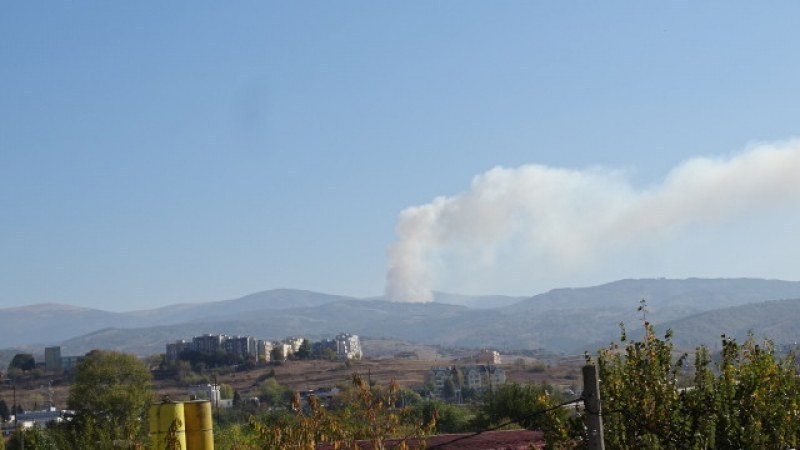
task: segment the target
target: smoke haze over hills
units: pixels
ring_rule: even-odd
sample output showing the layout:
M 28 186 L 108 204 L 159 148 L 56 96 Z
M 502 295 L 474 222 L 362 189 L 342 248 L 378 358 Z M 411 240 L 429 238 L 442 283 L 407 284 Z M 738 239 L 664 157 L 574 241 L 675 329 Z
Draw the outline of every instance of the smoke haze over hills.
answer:
M 779 270 L 779 277 L 794 278 L 790 262 L 800 256 L 798 248 L 788 248 L 782 240 L 800 225 L 800 218 L 794 210 L 800 195 L 800 140 L 755 145 L 729 157 L 697 157 L 679 164 L 659 183 L 642 187 L 634 186 L 625 171 L 602 168 L 574 170 L 535 165 L 510 168 L 497 167 L 473 178 L 469 191 L 448 197 L 436 197 L 432 202 L 402 210 L 396 228 L 398 239 L 388 250 L 387 297 L 396 301 L 431 302 L 433 289 L 460 287 L 462 292 L 522 289 L 532 292 L 563 285 L 588 284 L 603 279 L 637 276 L 767 276 Z

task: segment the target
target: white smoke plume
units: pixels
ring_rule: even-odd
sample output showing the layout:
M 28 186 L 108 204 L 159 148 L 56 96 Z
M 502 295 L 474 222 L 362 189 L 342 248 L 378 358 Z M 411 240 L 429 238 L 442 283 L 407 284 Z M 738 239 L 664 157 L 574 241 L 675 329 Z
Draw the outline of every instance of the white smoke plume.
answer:
M 496 167 L 473 178 L 469 191 L 449 197 L 438 197 L 428 204 L 407 208 L 401 212 L 396 228 L 398 240 L 389 247 L 386 296 L 395 301 L 424 302 L 432 301 L 432 289 L 442 279 L 457 285 L 463 277 L 480 277 L 481 273 L 497 270 L 518 271 L 520 277 L 541 277 L 580 270 L 591 264 L 601 264 L 606 256 L 624 254 L 628 249 L 692 226 L 717 226 L 727 221 L 769 208 L 795 208 L 800 197 L 800 140 L 758 145 L 729 158 L 694 158 L 675 167 L 661 183 L 644 188 L 635 188 L 622 172 L 600 168 L 572 170 L 533 165 L 511 168 Z

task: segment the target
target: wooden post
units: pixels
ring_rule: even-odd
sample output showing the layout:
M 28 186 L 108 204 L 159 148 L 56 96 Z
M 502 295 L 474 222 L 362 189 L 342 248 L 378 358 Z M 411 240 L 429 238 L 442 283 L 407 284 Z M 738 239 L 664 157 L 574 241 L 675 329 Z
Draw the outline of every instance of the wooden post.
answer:
M 585 365 L 582 370 L 584 386 L 582 396 L 584 400 L 585 418 L 585 423 L 588 435 L 588 450 L 604 450 L 604 441 L 599 388 L 599 379 L 596 365 Z

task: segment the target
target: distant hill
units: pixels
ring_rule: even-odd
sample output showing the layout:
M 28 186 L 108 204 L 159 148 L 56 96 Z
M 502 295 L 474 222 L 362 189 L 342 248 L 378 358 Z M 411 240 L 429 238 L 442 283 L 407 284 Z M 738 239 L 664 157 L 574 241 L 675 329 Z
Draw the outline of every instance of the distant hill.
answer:
M 437 302 L 423 304 L 354 299 L 350 297 L 283 289 L 263 292 L 228 301 L 168 306 L 154 310 L 119 313 L 52 305 L 0 310 L 0 341 L 7 345 L 63 342 L 64 354 L 78 354 L 93 348 L 110 348 L 142 354 L 163 352 L 166 342 L 205 333 L 241 334 L 276 340 L 291 335 L 301 335 L 313 338 L 329 337 L 343 331 L 375 338 L 401 339 L 411 342 L 456 347 L 491 347 L 499 349 L 540 349 L 571 353 L 594 349 L 618 338 L 620 321 L 633 330 L 640 319 L 636 311 L 640 299 L 647 299 L 650 320 L 657 325 L 670 323 L 681 340 L 681 326 L 686 329 L 686 342 L 693 342 L 700 330 L 736 330 L 747 329 L 779 339 L 797 340 L 785 327 L 791 326 L 788 318 L 797 317 L 789 307 L 764 307 L 762 312 L 728 310 L 752 303 L 800 298 L 800 283 L 775 280 L 745 279 L 695 279 L 681 280 L 645 279 L 624 280 L 593 287 L 554 290 L 504 306 L 480 309 L 463 306 L 507 303 L 516 298 L 500 296 L 465 296 L 437 293 Z
M 118 327 L 132 327 L 141 325 L 124 314 L 58 304 L 39 304 L 23 307 L 0 309 L 0 341 L 5 346 L 17 346 L 29 344 L 53 344 L 77 335 L 83 334 L 101 328 L 113 326 Z
M 751 330 L 755 339 L 768 338 L 778 344 L 791 344 L 800 343 L 800 328 L 797 321 L 800 316 L 800 299 L 789 299 L 763 302 L 713 310 L 658 324 L 657 331 L 661 334 L 668 329 L 673 329 L 673 341 L 675 345 L 687 349 L 692 349 L 703 343 L 713 349 L 719 348 L 722 334 L 735 338 L 740 342 L 746 339 Z
M 493 309 L 511 305 L 525 300 L 528 297 L 520 297 L 500 295 L 481 295 L 473 296 L 439 292 L 434 292 L 434 302 L 453 305 L 465 306 L 474 309 Z
M 667 308 L 702 311 L 778 299 L 800 298 L 800 282 L 744 278 L 730 279 L 710 279 L 690 278 L 685 280 L 671 279 L 627 279 L 592 287 L 555 289 L 543 294 L 537 295 L 508 307 L 504 311 L 513 314 L 532 310 L 569 309 L 585 307 L 637 307 L 640 299 L 645 299 L 652 310 Z
M 64 351 L 77 354 L 100 346 L 143 354 L 163 352 L 166 343 L 178 339 L 206 333 L 219 333 L 233 335 L 252 335 L 264 339 L 281 339 L 291 335 L 300 335 L 312 338 L 328 338 L 344 331 L 355 333 L 364 336 L 396 338 L 425 343 L 432 334 L 424 330 L 436 330 L 439 324 L 450 320 L 457 322 L 462 315 L 467 314 L 470 310 L 464 307 L 433 303 L 423 304 L 397 303 L 374 300 L 351 300 L 312 307 L 239 313 L 221 316 L 213 321 L 198 321 L 181 324 L 134 329 L 108 329 L 64 341 Z
M 32 344 L 54 344 L 70 338 L 108 328 L 137 328 L 164 325 L 174 325 L 194 321 L 214 321 L 220 316 L 231 314 L 316 306 L 328 303 L 351 300 L 351 297 L 332 295 L 301 290 L 275 289 L 245 296 L 237 299 L 203 303 L 193 303 L 172 305 L 160 308 L 119 313 L 59 304 L 41 304 L 23 307 L 0 309 L 0 341 L 5 346 Z
M 0 347 L 37 344 L 46 345 L 55 344 L 71 338 L 110 328 L 117 329 L 145 328 L 190 323 L 216 322 L 238 318 L 251 319 L 250 314 L 267 317 L 272 315 L 271 311 L 304 308 L 314 308 L 327 304 L 358 300 L 352 297 L 291 289 L 274 289 L 244 296 L 236 299 L 202 303 L 190 303 L 171 305 L 160 308 L 119 313 L 59 304 L 40 304 L 22 307 L 0 309 Z M 453 305 L 466 305 L 477 308 L 490 308 L 509 304 L 522 299 L 508 296 L 471 296 L 454 294 L 436 293 L 437 302 Z
M 334 295 L 303 290 L 287 289 L 274 289 L 244 296 L 236 299 L 204 303 L 178 304 L 155 309 L 130 312 L 126 314 L 144 321 L 152 325 L 159 325 L 181 323 L 193 321 L 215 320 L 220 316 L 258 311 L 278 310 L 302 307 L 314 307 L 329 303 L 353 300 L 353 297 Z

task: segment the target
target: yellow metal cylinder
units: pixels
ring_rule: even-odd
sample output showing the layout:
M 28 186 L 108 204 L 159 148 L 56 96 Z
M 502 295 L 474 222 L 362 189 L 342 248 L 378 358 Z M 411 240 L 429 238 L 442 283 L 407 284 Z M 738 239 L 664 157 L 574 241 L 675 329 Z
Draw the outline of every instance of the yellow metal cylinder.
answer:
M 187 450 L 213 450 L 214 448 L 212 409 L 210 401 L 205 400 L 184 402 L 184 411 L 186 423 L 186 434 Z
M 149 410 L 149 420 L 151 441 L 153 450 L 187 450 L 185 428 L 186 423 L 183 403 L 163 402 L 164 403 L 153 404 Z

